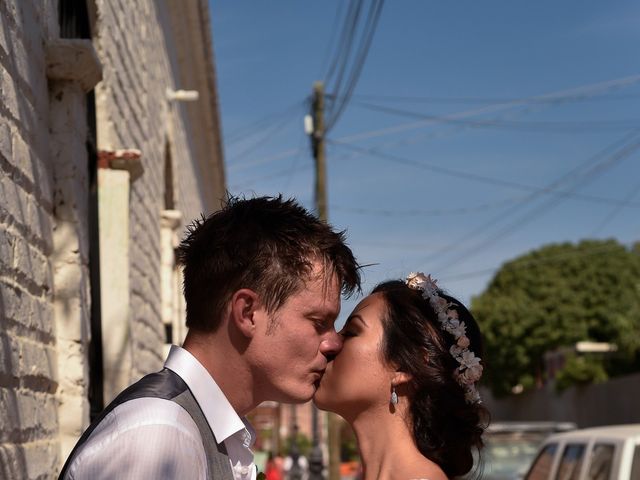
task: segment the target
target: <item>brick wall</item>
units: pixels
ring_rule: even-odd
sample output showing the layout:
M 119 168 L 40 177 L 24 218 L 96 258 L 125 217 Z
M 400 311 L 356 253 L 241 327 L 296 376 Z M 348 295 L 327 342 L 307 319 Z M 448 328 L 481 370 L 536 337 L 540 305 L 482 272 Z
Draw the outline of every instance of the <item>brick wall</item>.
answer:
M 130 217 L 131 243 L 131 262 L 130 276 L 131 290 L 130 305 L 133 346 L 133 364 L 132 379 L 160 367 L 163 360 L 160 346 L 165 341 L 161 322 L 160 275 L 160 213 L 164 208 L 164 166 L 166 144 L 170 146 L 176 192 L 176 208 L 182 211 L 186 223 L 203 211 L 209 211 L 213 208 L 207 200 L 207 190 L 213 188 L 201 183 L 196 160 L 198 154 L 188 113 L 189 104 L 170 104 L 166 99 L 166 89 L 196 89 L 198 85 L 181 85 L 178 72 L 177 47 L 164 34 L 172 28 L 167 5 L 172 2 L 155 2 L 151 0 L 136 2 L 136 9 L 124 7 L 132 4 L 126 1 L 111 0 L 98 2 L 97 48 L 104 67 L 104 80 L 97 88 L 98 118 L 98 141 L 103 148 L 137 148 L 141 150 L 145 174 L 132 185 Z
M 88 356 L 90 299 L 87 204 L 86 134 L 84 92 L 78 83 L 47 79 L 47 57 L 51 41 L 58 39 L 57 0 L 0 0 L 0 478 L 55 478 L 70 446 L 88 421 Z M 129 217 L 130 237 L 129 341 L 132 354 L 131 381 L 161 366 L 164 336 L 161 320 L 160 243 L 161 212 L 164 208 L 164 177 L 165 147 L 169 145 L 173 166 L 176 209 L 182 210 L 185 222 L 216 207 L 224 180 L 217 134 L 207 136 L 201 123 L 218 128 L 215 104 L 170 104 L 166 99 L 166 88 L 206 90 L 202 65 L 188 73 L 178 57 L 191 40 L 175 37 L 174 11 L 185 7 L 181 0 L 89 0 L 90 11 L 96 12 L 93 43 L 103 68 L 103 81 L 95 88 L 98 128 L 98 149 L 136 148 L 142 151 L 143 176 L 131 184 Z M 196 1 L 185 8 L 192 17 L 206 9 L 206 0 Z M 206 63 L 204 58 L 189 50 L 192 64 Z M 109 334 L 109 325 L 103 325 L 103 337 Z M 186 26 L 195 31 L 203 25 Z M 209 122 L 193 121 L 204 116 Z
M 53 171 L 48 161 L 48 97 L 44 48 L 48 27 L 48 3 L 25 0 L 0 1 L 0 478 L 42 478 L 56 468 L 59 461 L 57 435 L 58 429 L 55 393 L 57 388 L 56 351 L 52 304 L 53 284 L 52 270 L 48 259 L 53 249 Z

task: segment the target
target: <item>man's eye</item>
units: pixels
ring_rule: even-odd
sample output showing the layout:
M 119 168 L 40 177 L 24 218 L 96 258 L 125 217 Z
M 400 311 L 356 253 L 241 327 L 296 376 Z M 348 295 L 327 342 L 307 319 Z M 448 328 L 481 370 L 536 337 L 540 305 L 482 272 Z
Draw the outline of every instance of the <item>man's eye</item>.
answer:
M 323 331 L 327 329 L 328 327 L 327 322 L 321 319 L 312 319 L 314 325 L 317 331 Z

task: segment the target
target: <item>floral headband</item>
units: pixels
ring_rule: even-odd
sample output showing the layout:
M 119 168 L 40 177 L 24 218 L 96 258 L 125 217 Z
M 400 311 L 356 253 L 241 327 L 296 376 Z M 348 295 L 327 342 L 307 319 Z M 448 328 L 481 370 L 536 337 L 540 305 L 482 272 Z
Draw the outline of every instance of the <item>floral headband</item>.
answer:
M 406 279 L 406 283 L 410 288 L 421 291 L 423 296 L 429 303 L 436 313 L 442 329 L 451 334 L 455 340 L 449 351 L 459 364 L 454 373 L 454 378 L 465 389 L 465 400 L 471 404 L 482 402 L 475 384 L 480 380 L 483 370 L 480 359 L 469 349 L 470 341 L 466 334 L 466 324 L 458 319 L 458 312 L 452 308 L 455 304 L 449 302 L 438 294 L 437 280 L 432 279 L 430 275 L 426 276 L 421 272 L 409 274 Z

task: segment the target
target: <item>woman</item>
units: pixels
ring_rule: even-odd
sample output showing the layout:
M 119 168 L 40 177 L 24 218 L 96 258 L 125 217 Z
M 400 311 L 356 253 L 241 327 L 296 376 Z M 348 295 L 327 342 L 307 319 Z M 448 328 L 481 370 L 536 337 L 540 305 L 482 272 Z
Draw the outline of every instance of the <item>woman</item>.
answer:
M 473 450 L 481 448 L 486 410 L 482 407 L 475 385 L 482 373 L 480 332 L 474 319 L 463 305 L 441 291 L 431 278 L 420 273 L 410 275 L 405 282 L 391 281 L 381 284 L 354 309 L 341 332 L 344 339 L 343 351 L 329 364 L 315 396 L 315 402 L 319 408 L 339 413 L 352 426 L 357 437 L 365 479 L 417 479 L 442 480 L 467 473 L 473 466 Z

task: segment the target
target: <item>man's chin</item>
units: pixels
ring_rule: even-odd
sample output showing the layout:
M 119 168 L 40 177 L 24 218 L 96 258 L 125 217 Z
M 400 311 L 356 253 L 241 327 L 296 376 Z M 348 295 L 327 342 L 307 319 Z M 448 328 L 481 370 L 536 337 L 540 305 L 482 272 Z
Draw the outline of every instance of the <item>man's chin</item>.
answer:
M 308 389 L 296 391 L 297 392 L 283 392 L 278 401 L 282 403 L 293 404 L 301 404 L 309 402 L 313 397 L 317 389 L 317 385 L 310 385 Z

